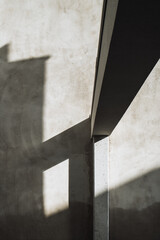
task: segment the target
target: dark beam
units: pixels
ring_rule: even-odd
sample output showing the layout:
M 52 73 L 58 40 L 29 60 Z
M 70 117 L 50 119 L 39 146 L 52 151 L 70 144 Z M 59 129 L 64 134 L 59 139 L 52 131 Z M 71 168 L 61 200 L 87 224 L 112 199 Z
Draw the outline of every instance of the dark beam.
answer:
M 151 1 L 141 0 L 120 0 L 119 1 L 107 0 L 106 9 L 104 19 L 104 23 L 101 39 L 102 43 L 100 45 L 100 56 L 96 75 L 96 79 L 91 118 L 92 132 L 93 135 L 110 135 L 113 130 L 125 112 L 140 88 L 155 65 L 159 58 L 160 54 L 160 19 L 159 14 L 160 10 L 159 5 L 159 1 L 155 0 Z M 114 22 L 114 17 L 109 20 L 107 15 L 110 7 L 111 2 L 118 3 L 116 18 Z M 109 31 L 109 36 L 105 35 L 105 30 L 110 28 L 114 31 Z M 113 12 L 116 13 L 116 6 Z M 111 37 L 111 41 L 107 39 Z

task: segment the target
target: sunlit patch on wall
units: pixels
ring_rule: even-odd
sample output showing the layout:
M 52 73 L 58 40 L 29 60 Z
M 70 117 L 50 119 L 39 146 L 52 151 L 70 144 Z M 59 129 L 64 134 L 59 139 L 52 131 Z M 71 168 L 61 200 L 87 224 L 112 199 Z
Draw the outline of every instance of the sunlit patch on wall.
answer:
M 61 211 L 67 208 L 68 208 L 69 203 L 68 198 L 68 194 L 69 188 L 68 190 L 69 180 L 69 173 L 68 175 L 69 169 L 69 158 L 61 163 L 50 168 L 43 172 L 43 198 L 44 210 L 44 214 L 47 218 L 48 217 Z

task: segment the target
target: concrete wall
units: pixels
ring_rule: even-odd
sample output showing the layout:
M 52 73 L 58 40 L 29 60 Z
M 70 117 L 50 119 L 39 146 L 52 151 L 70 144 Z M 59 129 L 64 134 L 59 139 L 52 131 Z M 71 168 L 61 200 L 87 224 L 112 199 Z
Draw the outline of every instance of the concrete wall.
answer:
M 160 237 L 159 221 L 160 217 L 160 193 L 159 189 L 160 183 L 160 113 L 159 105 L 160 101 L 160 63 L 159 61 L 148 77 L 130 106 L 114 130 L 109 139 L 109 159 L 110 165 L 109 169 L 110 213 L 110 240 L 126 240 L 131 239 L 137 240 L 144 239 L 149 240 L 153 239 L 158 240 Z
M 7 0 L 0 0 L 0 134 L 0 237 L 6 240 L 37 239 L 61 239 L 90 239 L 92 235 L 92 156 L 90 156 L 90 122 L 88 118 L 90 113 L 98 39 L 102 1 L 92 0 L 85 1 L 41 0 L 28 1 L 17 0 L 13 1 Z
M 49 57 L 45 63 L 44 79 L 43 86 L 43 98 L 42 137 L 43 141 L 48 139 L 76 124 L 86 119 L 90 115 L 93 85 L 98 42 L 102 4 L 102 0 L 89 0 L 85 1 L 75 0 L 46 0 L 45 2 L 42 0 L 27 1 L 17 0 L 13 1 L 7 0 L 0 0 L 0 48 L 9 43 L 8 58 L 9 62 L 18 61 L 47 56 Z

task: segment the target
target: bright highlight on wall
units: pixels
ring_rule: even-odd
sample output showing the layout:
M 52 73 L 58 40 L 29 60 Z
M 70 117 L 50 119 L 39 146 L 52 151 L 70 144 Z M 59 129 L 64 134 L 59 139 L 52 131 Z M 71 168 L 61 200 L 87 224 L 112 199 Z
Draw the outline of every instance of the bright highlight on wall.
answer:
M 68 195 L 69 187 L 69 158 L 61 163 L 43 172 L 43 198 L 44 210 L 44 214 L 47 218 L 51 215 L 55 214 L 69 207 L 69 193 Z

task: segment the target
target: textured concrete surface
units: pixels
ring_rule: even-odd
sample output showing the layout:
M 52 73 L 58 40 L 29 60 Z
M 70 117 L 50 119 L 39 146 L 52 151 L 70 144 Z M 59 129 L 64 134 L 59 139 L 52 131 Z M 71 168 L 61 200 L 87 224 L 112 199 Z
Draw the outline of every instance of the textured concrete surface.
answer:
M 43 92 L 43 101 L 42 136 L 44 141 L 88 118 L 90 114 L 94 79 L 95 66 L 99 33 L 102 3 L 102 0 L 66 0 L 68 1 L 61 0 L 35 0 L 33 1 L 29 0 L 25 1 L 19 0 L 12 1 L 8 0 L 0 0 L 0 32 L 1 36 L 0 41 L 0 48 L 6 44 L 10 44 L 9 57 L 9 61 L 15 61 L 46 56 L 50 56 L 46 63 L 44 75 Z
M 109 195 L 107 194 L 108 190 L 109 183 L 108 172 L 109 167 L 108 164 L 109 163 L 108 156 L 108 138 L 99 139 L 95 137 L 94 140 L 94 192 L 94 240 L 98 240 L 102 239 L 109 240 Z M 103 193 L 106 192 L 105 196 Z
M 160 235 L 160 231 L 158 226 L 160 207 L 160 190 L 159 192 L 160 178 L 159 170 L 160 168 L 160 137 L 159 133 L 160 129 L 160 113 L 159 109 L 160 95 L 160 62 L 158 62 L 148 77 L 129 108 L 113 132 L 110 137 L 110 149 L 109 156 L 110 166 L 109 170 L 110 174 L 109 180 L 110 184 L 110 240 L 132 239 L 136 240 L 145 239 L 159 239 Z
M 28 239 L 39 240 L 62 239 L 66 240 L 91 239 L 92 233 L 92 171 L 90 149 L 90 123 L 88 119 L 90 113 L 93 84 L 102 1 L 67 1 L 37 0 L 33 1 L 9 0 L 0 0 L 0 112 L 0 238 L 7 240 L 13 239 L 17 240 Z M 68 158 L 68 165 L 63 164 Z M 62 204 L 62 194 L 65 200 Z
M 0 235 L 3 239 L 10 240 L 14 237 L 15 240 L 24 239 L 45 239 L 49 240 L 54 239 L 92 239 L 92 199 L 93 195 L 91 187 L 93 183 L 92 180 L 92 157 L 90 147 L 90 121 L 87 120 L 69 129 L 44 143 L 39 144 L 35 150 L 34 146 L 26 149 L 22 146 L 12 147 L 8 144 L 2 146 L 2 141 L 0 154 L 1 154 L 0 162 L 1 166 L 0 171 L 0 180 L 1 184 L 0 191 Z M 66 179 L 66 163 L 66 159 L 69 159 L 68 179 Z M 44 178 L 44 173 L 52 169 L 56 172 L 56 177 L 52 172 Z M 68 196 L 67 203 L 65 198 L 62 207 L 62 194 L 64 197 Z M 64 188 L 63 179 L 67 180 L 65 187 L 68 185 L 68 189 Z M 48 199 L 53 201 L 50 206 Z M 61 164 L 62 168 L 56 168 Z M 49 184 L 50 191 L 47 190 Z
M 68 159 L 44 171 L 43 172 L 43 201 L 44 215 L 47 217 L 57 213 L 68 208 L 69 206 L 69 190 L 68 192 L 69 186 L 69 159 Z

